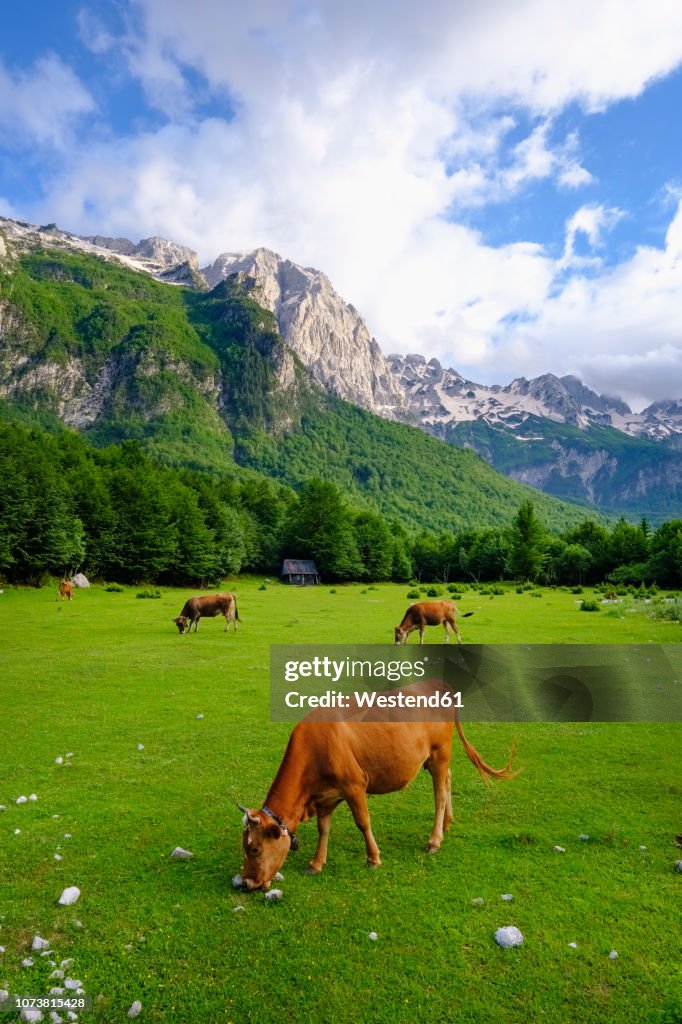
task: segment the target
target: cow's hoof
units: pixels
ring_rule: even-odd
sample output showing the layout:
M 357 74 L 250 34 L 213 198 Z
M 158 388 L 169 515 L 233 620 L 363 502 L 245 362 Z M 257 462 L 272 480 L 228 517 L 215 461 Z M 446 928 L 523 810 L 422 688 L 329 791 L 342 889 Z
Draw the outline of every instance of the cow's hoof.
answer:
M 311 863 L 306 866 L 305 873 L 308 875 L 313 876 L 321 874 L 322 868 L 316 867 Z
M 426 852 L 430 854 L 437 853 L 440 848 L 440 844 L 436 845 L 432 843 L 428 843 L 426 848 Z
M 367 867 L 371 869 L 375 869 L 381 866 L 381 862 L 379 861 L 377 862 L 367 861 Z

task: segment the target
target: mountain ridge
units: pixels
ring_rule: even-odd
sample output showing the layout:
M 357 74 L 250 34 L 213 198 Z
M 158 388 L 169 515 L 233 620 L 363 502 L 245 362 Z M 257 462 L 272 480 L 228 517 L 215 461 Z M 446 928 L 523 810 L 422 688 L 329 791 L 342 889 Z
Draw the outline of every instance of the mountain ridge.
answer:
M 284 391 L 293 379 L 293 356 L 322 390 L 388 419 L 409 423 L 455 446 L 470 447 L 507 476 L 556 495 L 600 508 L 638 515 L 648 508 L 674 509 L 682 490 L 678 453 L 682 446 L 682 401 L 674 398 L 658 401 L 636 414 L 621 399 L 596 394 L 575 376 L 546 373 L 530 380 L 520 376 L 507 385 L 479 385 L 437 361 L 417 354 L 385 356 L 358 311 L 335 291 L 327 275 L 311 267 L 302 267 L 263 247 L 247 252 L 226 252 L 202 268 L 195 251 L 155 236 L 134 243 L 128 239 L 73 235 L 52 225 L 41 227 L 0 217 L 0 263 L 41 247 L 92 255 L 169 284 L 189 287 L 200 293 L 231 279 L 238 280 L 273 320 L 287 347 L 277 348 L 277 378 Z M 96 417 L 102 397 L 111 392 L 112 381 L 105 367 L 83 404 L 82 417 Z M 49 382 L 52 388 L 67 387 L 68 376 Z M 208 371 L 203 387 L 214 387 Z M 88 425 L 75 418 L 74 426 Z

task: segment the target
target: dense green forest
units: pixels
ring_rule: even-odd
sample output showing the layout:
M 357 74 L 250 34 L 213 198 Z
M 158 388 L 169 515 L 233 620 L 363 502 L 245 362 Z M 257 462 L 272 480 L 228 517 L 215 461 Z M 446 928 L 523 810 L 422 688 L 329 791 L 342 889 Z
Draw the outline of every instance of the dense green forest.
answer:
M 341 489 L 331 481 L 311 478 L 297 491 L 242 469 L 230 477 L 165 466 L 151 459 L 136 440 L 97 449 L 69 430 L 55 436 L 15 424 L 0 427 L 0 572 L 8 582 L 41 583 L 49 574 L 64 575 L 80 569 L 94 578 L 130 582 L 207 584 L 243 570 L 277 574 L 283 557 L 314 558 L 324 580 L 411 580 L 434 581 L 511 579 L 577 584 L 608 579 L 618 583 L 682 586 L 682 521 L 671 521 L 652 531 L 644 521 L 636 526 L 621 520 L 610 529 L 589 519 L 560 534 L 548 532 L 531 501 L 523 502 L 507 528 L 409 533 L 398 521 L 350 504 Z

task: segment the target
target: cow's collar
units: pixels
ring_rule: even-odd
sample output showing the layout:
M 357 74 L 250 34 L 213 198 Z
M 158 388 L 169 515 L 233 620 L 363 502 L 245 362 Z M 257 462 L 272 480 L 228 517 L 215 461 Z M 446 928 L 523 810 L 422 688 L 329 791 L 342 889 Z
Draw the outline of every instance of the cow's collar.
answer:
M 289 835 L 290 839 L 291 849 L 295 851 L 298 850 L 298 841 L 296 835 L 290 832 L 285 823 L 270 809 L 265 804 L 262 808 L 262 812 L 269 816 L 271 818 L 277 823 L 281 830 L 283 835 Z

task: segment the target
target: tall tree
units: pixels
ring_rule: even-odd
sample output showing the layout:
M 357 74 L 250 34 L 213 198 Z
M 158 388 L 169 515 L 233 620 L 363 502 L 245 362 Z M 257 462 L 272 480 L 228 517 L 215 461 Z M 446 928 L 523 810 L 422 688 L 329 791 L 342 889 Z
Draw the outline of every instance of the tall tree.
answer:
M 286 534 L 290 557 L 313 558 L 321 575 L 331 580 L 348 580 L 360 578 L 363 570 L 353 527 L 353 520 L 339 489 L 332 482 L 315 479 L 309 481 L 301 490 L 298 503 Z
M 510 546 L 508 558 L 508 569 L 514 578 L 518 579 L 535 581 L 541 573 L 545 559 L 547 540 L 547 536 L 535 513 L 533 502 L 528 500 L 523 502 L 513 521 L 510 534 Z

